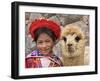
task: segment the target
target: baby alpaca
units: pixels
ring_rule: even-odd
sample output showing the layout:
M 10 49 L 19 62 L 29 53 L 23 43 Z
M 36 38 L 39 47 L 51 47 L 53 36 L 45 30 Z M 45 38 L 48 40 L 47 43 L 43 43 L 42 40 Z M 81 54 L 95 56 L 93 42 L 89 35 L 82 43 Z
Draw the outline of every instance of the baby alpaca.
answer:
M 62 62 L 64 66 L 73 66 L 84 65 L 84 60 L 85 46 L 85 41 L 86 43 L 85 37 L 81 29 L 79 29 L 81 28 L 72 24 L 65 26 L 62 30 L 61 34 L 61 38 L 60 45 L 62 54 L 61 57 Z

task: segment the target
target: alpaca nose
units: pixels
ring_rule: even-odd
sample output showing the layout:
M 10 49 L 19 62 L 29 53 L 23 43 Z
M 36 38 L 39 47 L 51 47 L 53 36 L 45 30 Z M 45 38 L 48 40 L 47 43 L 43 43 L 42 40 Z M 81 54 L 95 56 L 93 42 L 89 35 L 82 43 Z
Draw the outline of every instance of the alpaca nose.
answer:
M 70 46 L 71 48 L 72 44 L 67 44 L 69 48 Z

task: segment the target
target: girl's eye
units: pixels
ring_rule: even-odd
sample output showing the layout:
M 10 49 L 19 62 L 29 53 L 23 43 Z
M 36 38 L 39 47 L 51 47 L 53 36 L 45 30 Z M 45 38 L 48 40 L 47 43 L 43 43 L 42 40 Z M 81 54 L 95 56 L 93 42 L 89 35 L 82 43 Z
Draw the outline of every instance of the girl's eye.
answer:
M 51 41 L 50 40 L 46 40 L 47 43 Z
M 40 44 L 43 42 L 41 41 L 36 42 L 39 44 Z
M 66 43 L 67 39 L 67 38 L 63 37 L 63 39 Z
M 76 38 L 75 36 L 75 41 L 78 42 L 80 41 L 78 40 L 82 39 L 78 36 Z

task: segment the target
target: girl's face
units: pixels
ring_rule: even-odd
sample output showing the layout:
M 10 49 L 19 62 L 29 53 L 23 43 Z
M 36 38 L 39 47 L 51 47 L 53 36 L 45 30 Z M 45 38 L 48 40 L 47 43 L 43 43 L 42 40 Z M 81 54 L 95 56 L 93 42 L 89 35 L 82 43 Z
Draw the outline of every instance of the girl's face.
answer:
M 54 45 L 54 42 L 50 36 L 45 33 L 44 33 L 40 34 L 40 35 L 37 40 L 36 45 L 39 50 L 41 53 L 46 55 L 52 53 L 52 49 Z

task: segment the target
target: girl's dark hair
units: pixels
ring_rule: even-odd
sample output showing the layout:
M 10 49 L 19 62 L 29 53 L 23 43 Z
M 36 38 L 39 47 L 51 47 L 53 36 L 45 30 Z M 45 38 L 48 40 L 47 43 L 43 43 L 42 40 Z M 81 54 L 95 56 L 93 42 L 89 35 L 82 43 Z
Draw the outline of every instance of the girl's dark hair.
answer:
M 51 37 L 54 42 L 55 42 L 57 38 L 56 37 L 53 31 L 47 27 L 42 27 L 38 29 L 34 32 L 35 37 L 34 38 L 35 43 L 36 42 L 38 38 L 40 35 L 40 34 L 45 33 Z

